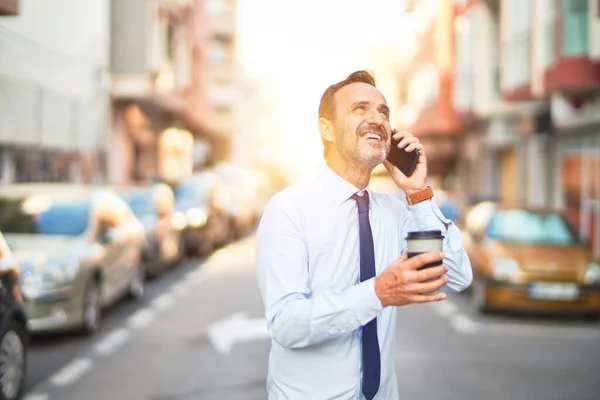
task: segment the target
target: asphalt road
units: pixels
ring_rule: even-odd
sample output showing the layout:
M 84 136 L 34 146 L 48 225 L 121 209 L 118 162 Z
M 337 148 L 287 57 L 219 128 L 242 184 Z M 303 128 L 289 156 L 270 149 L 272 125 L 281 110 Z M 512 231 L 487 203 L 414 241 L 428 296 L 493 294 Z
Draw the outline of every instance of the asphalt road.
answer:
M 106 317 L 101 331 L 91 339 L 73 335 L 36 338 L 31 346 L 28 400 L 113 399 L 183 400 L 188 399 L 217 400 L 251 400 L 266 399 L 265 384 L 269 345 L 262 318 L 262 308 L 255 279 L 254 242 L 251 237 L 216 253 L 205 262 L 191 260 L 149 285 L 146 298 L 140 302 L 125 301 L 114 307 Z M 411 306 L 399 309 L 397 363 L 401 399 L 496 400 L 596 400 L 600 398 L 600 324 L 598 320 L 556 319 L 501 315 L 481 316 L 471 311 L 466 294 L 459 294 L 434 305 Z

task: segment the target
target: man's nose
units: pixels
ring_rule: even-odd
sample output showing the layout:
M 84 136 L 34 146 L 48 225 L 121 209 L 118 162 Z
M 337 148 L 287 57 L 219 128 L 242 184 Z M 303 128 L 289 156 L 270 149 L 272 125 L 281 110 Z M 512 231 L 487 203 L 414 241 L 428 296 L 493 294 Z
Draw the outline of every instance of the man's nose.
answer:
M 368 122 L 374 124 L 378 126 L 382 126 L 385 120 L 382 115 L 378 110 L 374 110 L 370 112 Z

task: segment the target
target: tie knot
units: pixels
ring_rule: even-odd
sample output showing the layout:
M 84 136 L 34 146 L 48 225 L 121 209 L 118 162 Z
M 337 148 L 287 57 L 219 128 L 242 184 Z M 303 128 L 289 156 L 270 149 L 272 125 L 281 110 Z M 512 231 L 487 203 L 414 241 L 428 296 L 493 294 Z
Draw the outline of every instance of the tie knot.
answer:
M 357 193 L 355 193 L 352 197 L 357 201 L 358 209 L 359 213 L 366 212 L 368 212 L 369 202 L 369 198 L 368 193 L 369 192 L 365 191 L 362 196 Z

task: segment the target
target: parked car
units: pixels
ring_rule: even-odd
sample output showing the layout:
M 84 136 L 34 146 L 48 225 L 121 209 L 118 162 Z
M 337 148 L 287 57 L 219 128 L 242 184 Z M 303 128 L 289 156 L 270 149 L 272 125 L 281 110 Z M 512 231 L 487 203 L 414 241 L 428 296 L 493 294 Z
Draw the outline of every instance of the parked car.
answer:
M 181 230 L 182 226 L 173 217 L 175 210 L 175 201 L 172 189 L 167 184 L 155 184 L 151 186 L 128 186 L 116 188 L 115 191 L 125 200 L 144 227 L 147 243 L 142 252 L 142 259 L 144 263 L 147 277 L 156 277 L 167 269 L 176 265 L 180 262 L 183 256 L 183 243 Z
M 98 188 L 67 184 L 19 184 L 0 188 L 0 228 L 19 262 L 22 280 L 22 293 L 30 330 L 34 332 L 60 330 L 77 328 L 90 334 L 97 330 L 102 309 L 128 294 L 134 298 L 142 297 L 144 290 L 144 270 L 140 260 L 141 251 L 145 243 L 144 231 L 140 222 L 136 219 L 128 205 L 114 193 Z
M 256 227 L 262 213 L 264 192 L 266 190 L 264 181 L 258 172 L 249 169 L 245 169 L 229 164 L 224 163 L 216 166 L 213 170 L 223 181 L 227 188 L 229 194 L 226 198 L 227 201 L 225 209 L 229 219 L 230 229 L 235 239 L 239 238 L 247 234 Z
M 183 233 L 185 248 L 188 255 L 196 255 L 207 256 L 214 250 L 229 242 L 232 236 L 226 210 L 226 188 L 219 176 L 211 172 L 201 172 L 179 183 L 175 189 L 176 208 L 179 213 L 175 216 L 177 220 L 184 220 L 185 227 Z
M 18 262 L 11 251 L 1 232 L 0 234 L 0 357 L 0 370 L 2 374 L 0 381 L 0 400 L 13 400 L 21 398 L 23 394 L 27 375 L 27 352 L 29 337 L 25 312 L 20 289 L 20 275 Z
M 484 202 L 477 205 L 467 214 L 465 222 L 465 246 L 473 266 L 475 277 L 472 296 L 474 306 L 481 311 L 504 310 L 534 312 L 600 314 L 600 266 L 593 261 L 590 247 L 579 238 L 576 232 L 563 215 L 555 210 L 543 210 L 525 207 L 502 205 L 491 202 Z

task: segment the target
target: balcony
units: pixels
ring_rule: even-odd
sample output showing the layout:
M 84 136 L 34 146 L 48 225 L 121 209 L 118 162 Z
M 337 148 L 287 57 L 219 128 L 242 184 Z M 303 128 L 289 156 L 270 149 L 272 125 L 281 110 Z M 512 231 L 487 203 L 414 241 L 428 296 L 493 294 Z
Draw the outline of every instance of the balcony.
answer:
M 584 0 L 565 0 L 562 4 L 562 11 L 554 21 L 554 52 L 549 57 L 549 62 L 544 73 L 544 87 L 547 92 L 587 92 L 600 88 L 600 63 L 589 58 L 590 39 L 588 2 Z
M 19 4 L 18 0 L 0 0 L 0 16 L 11 16 L 18 15 Z

